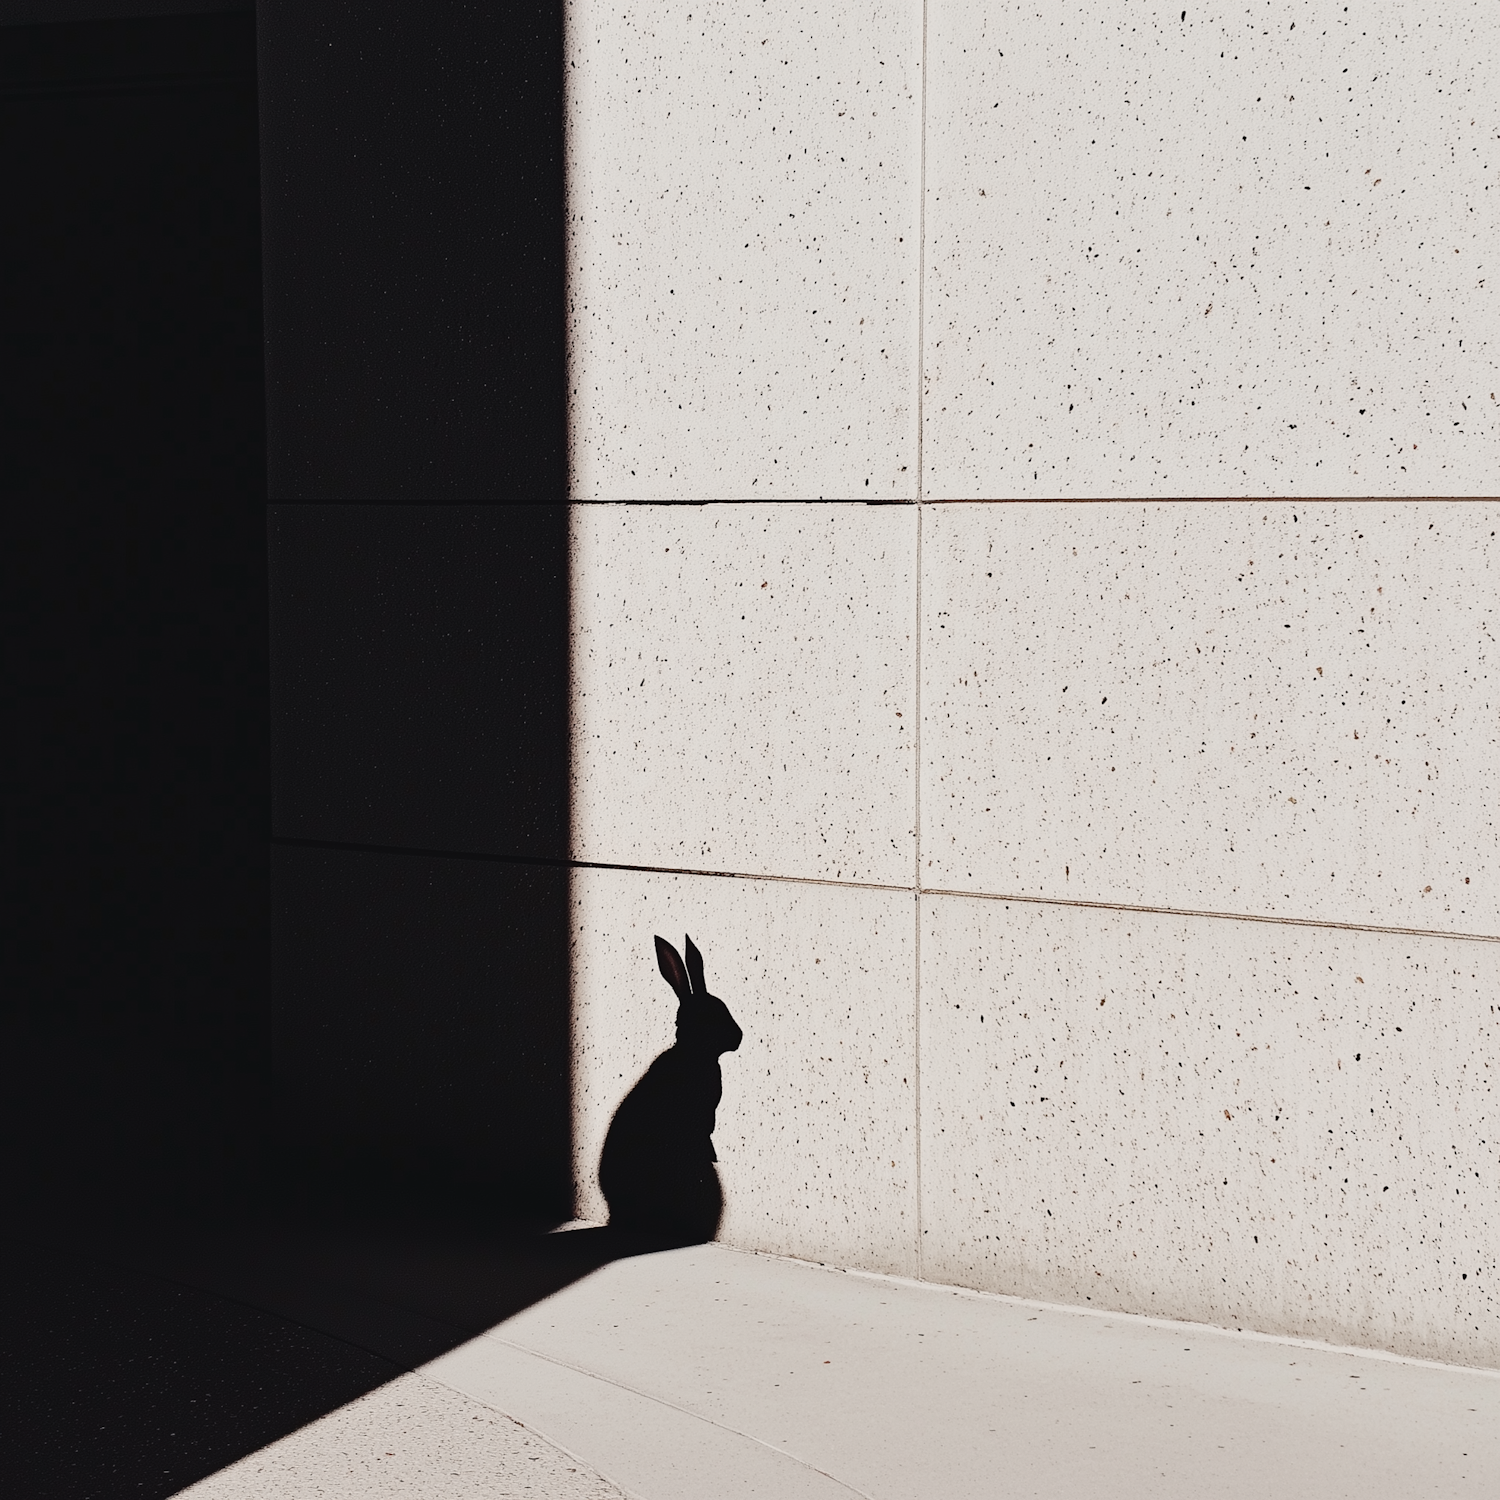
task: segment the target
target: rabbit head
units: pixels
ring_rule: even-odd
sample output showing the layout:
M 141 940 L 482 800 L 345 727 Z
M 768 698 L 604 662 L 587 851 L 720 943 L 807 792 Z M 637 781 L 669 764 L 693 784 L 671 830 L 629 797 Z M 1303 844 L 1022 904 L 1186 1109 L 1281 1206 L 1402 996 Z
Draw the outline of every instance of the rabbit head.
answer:
M 685 938 L 685 961 L 669 943 L 657 935 L 655 942 L 660 971 L 678 995 L 679 1005 L 676 1021 L 677 1045 L 716 1055 L 738 1049 L 743 1033 L 723 1002 L 707 992 L 702 955 L 689 938 Z

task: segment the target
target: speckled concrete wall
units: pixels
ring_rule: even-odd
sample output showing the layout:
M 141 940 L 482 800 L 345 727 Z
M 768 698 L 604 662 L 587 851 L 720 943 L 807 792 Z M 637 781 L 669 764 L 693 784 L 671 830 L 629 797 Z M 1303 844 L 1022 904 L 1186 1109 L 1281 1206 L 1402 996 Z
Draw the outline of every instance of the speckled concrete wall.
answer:
M 1493 663 L 1500 624 L 1500 505 L 1269 503 L 1232 505 L 942 505 L 925 510 L 923 619 L 923 883 L 932 887 L 1490 933 L 1500 908 L 1500 709 Z
M 922 1214 L 924 1275 L 973 1287 L 1384 1348 L 1466 1363 L 1494 1363 L 1500 1315 L 1500 1263 L 1495 1184 L 1500 1171 L 1500 997 L 1493 946 L 1436 937 L 953 897 L 924 898 L 922 949 Z
M 929 0 L 928 18 L 924 496 L 1467 495 L 1493 493 L 1496 423 L 1495 172 L 1500 163 L 1492 72 L 1500 41 L 1500 11 L 1487 0 L 1446 0 L 1416 8 L 1397 0 L 1318 5 L 1306 0 L 1148 8 L 1123 0 L 1062 7 L 991 0 Z
M 1500 1363 L 1499 931 L 1494 803 L 1500 732 L 1492 671 L 1500 504 L 1249 505 L 577 506 L 574 515 L 575 1124 L 580 1213 L 604 1216 L 594 1169 L 614 1107 L 671 1037 L 674 1003 L 652 960 L 651 935 L 694 934 L 747 1039 L 726 1059 L 718 1131 L 729 1243 L 983 1288 L 1358 1343 L 1468 1363 Z
M 708 507 L 579 506 L 573 519 L 573 854 L 577 858 L 667 867 L 909 885 L 915 856 L 915 619 L 917 516 L 916 507 L 721 505 Z
M 916 364 L 919 294 L 921 9 L 883 0 L 854 7 L 687 0 L 628 8 L 598 0 L 567 0 L 566 13 L 569 376 L 573 486 L 580 499 L 916 497 L 918 466 Z
M 657 8 L 609 15 L 590 1 L 569 7 L 575 1086 L 580 1211 L 602 1214 L 594 1168 L 614 1106 L 671 1035 L 673 998 L 656 973 L 649 938 L 692 932 L 747 1038 L 725 1062 L 718 1141 L 731 1243 L 972 1286 L 1500 1366 L 1500 770 L 1500 510 L 1495 291 L 1485 267 L 1500 133 L 1482 76 L 1500 41 L 1500 12 L 1476 3 L 1144 15 L 1119 3 L 1062 13 L 956 0 L 862 11 Z

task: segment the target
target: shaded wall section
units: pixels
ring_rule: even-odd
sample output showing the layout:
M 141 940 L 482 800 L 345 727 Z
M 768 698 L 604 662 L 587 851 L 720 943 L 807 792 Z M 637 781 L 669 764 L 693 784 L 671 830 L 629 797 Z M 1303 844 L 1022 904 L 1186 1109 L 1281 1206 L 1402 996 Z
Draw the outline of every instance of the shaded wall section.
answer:
M 561 7 L 553 0 L 521 0 L 494 6 L 443 0 L 421 6 L 390 0 L 354 7 L 337 0 L 264 0 L 260 7 L 270 490 L 273 499 L 541 500 L 561 497 L 565 481 L 562 210 Z
M 561 506 L 273 506 L 271 523 L 276 821 L 276 1038 L 278 1097 L 290 1162 L 348 1186 L 394 1187 L 492 1212 L 511 1206 L 567 1216 L 569 1132 L 567 882 L 561 863 L 567 822 L 566 512 Z
M 546 862 L 566 813 L 566 590 L 561 558 L 560 446 L 545 439 L 561 344 L 560 288 L 528 248 L 561 240 L 560 200 L 525 188 L 560 158 L 560 112 L 536 105 L 558 82 L 548 47 L 456 6 L 427 6 L 391 49 L 393 9 L 270 6 L 259 30 L 272 104 L 257 121 L 255 22 L 248 15 L 0 29 L 8 232 L 1 247 L 8 383 L 5 546 L 13 716 L 7 819 L 13 858 L 5 1085 L 4 1392 L 16 1437 L 0 1455 L 0 1491 L 21 1495 L 167 1495 L 504 1318 L 616 1253 L 608 1234 L 530 1234 L 569 1212 L 564 871 Z M 268 140 L 267 211 L 266 285 L 274 307 L 313 309 L 316 327 L 271 319 L 278 399 L 268 431 L 278 497 L 312 502 L 272 516 L 274 606 L 268 615 L 258 124 Z M 494 502 L 433 510 L 318 504 L 342 496 Z M 270 640 L 277 648 L 277 849 L 271 837 Z M 455 1222 L 456 1212 L 530 1214 L 513 1233 Z M 270 976 L 272 853 L 278 862 L 276 1009 Z M 17 1184 L 70 1212 L 18 1212 Z M 501 60 L 494 89 L 463 92 L 487 57 Z M 306 67 L 309 31 L 328 56 Z
M 568 1216 L 567 893 L 562 873 L 544 862 L 567 854 L 567 628 L 562 247 L 561 10 L 555 5 L 265 3 L 260 7 L 274 722 L 277 1085 L 288 1171 L 359 1189 L 381 1185 L 489 1211 L 509 1191 L 512 1207 Z
M 0 27 L 0 96 L 8 145 L 0 161 L 12 230 L 4 241 L 0 294 L 4 299 L 10 384 L 4 417 L 18 439 L 6 459 L 5 495 L 39 501 L 192 498 L 206 507 L 264 498 L 264 435 L 258 141 L 254 15 L 246 13 L 149 17 Z
M 8 222 L 0 264 L 5 333 L 6 669 L 11 698 L 7 799 L 9 962 L 5 1100 L 5 1178 L 22 1197 L 81 1212 L 102 1204 L 234 1198 L 252 1177 L 268 1091 L 268 778 L 262 381 L 254 21 L 248 13 L 0 27 L 0 175 Z
M 568 970 L 556 964 L 567 875 L 559 868 L 425 856 L 282 847 L 276 855 L 276 1049 L 285 1120 L 297 1154 L 329 1175 L 357 1184 L 392 1185 L 436 1201 L 450 1196 L 487 1215 L 537 1206 L 567 1217 L 568 1071 Z
M 269 528 L 272 577 L 276 831 L 287 836 L 518 857 L 563 855 L 567 833 L 566 767 L 568 707 L 566 525 L 565 508 L 542 505 L 318 506 L 272 506 Z

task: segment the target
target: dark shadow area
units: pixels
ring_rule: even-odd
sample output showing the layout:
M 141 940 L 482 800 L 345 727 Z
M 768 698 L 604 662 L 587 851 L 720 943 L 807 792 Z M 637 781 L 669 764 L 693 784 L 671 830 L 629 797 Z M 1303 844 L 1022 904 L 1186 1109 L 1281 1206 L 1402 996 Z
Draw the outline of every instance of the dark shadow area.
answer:
M 124 497 L 109 503 L 16 506 L 7 525 L 9 688 L 13 713 L 7 798 L 8 1022 L 5 1035 L 4 1168 L 10 1202 L 114 1208 L 193 1203 L 208 1209 L 237 1202 L 258 1178 L 270 1104 L 268 795 L 264 565 L 257 509 Z
M 8 228 L 0 243 L 0 295 L 5 327 L 5 495 L 10 504 L 193 501 L 205 507 L 264 502 L 265 478 L 258 131 L 254 16 L 246 12 L 0 27 L 0 176 Z
M 126 1267 L 44 1246 L 8 1246 L 0 1262 L 4 1283 L 5 1354 L 0 1381 L 10 1435 L 0 1454 L 0 1486 L 7 1495 L 109 1500 L 124 1496 L 166 1496 L 398 1375 L 400 1367 L 364 1349 L 274 1315 Z
M 658 939 L 658 963 L 678 996 L 677 1037 L 620 1104 L 599 1165 L 613 1222 L 552 1232 L 555 1215 L 518 1214 L 517 1205 L 544 1202 L 566 1165 L 530 1155 L 518 1133 L 542 1123 L 556 1096 L 555 1080 L 528 1077 L 528 1063 L 556 1055 L 555 1040 L 535 1033 L 563 986 L 547 968 L 498 978 L 485 954 L 549 949 L 531 925 L 565 870 L 297 847 L 277 851 L 277 975 L 278 1055 L 282 1088 L 325 1109 L 283 1115 L 292 1137 L 271 1160 L 302 1165 L 232 1212 L 178 1215 L 160 1211 L 79 1219 L 60 1209 L 0 1247 L 0 1325 L 6 1329 L 2 1400 L 24 1438 L 0 1450 L 0 1491 L 34 1496 L 167 1496 L 470 1339 L 616 1259 L 712 1238 L 722 1205 L 711 1138 L 721 1091 L 719 1055 L 738 1046 L 743 1033 L 705 983 L 702 958 L 689 940 L 683 958 Z
M 615 1257 L 661 1243 L 609 1230 L 547 1232 L 572 1214 L 568 886 L 568 654 L 560 6 L 272 4 L 247 12 L 0 27 L 7 230 L 0 255 L 6 329 L 7 664 L 15 709 L 7 808 L 13 1009 L 4 1034 L 5 1288 L 0 1314 L 8 1441 L 0 1451 L 0 1492 L 31 1497 L 166 1496 L 509 1316 Z
M 601 1152 L 600 1183 L 610 1210 L 610 1227 L 676 1244 L 703 1243 L 715 1237 L 724 1203 L 712 1139 L 717 1108 L 722 1098 L 721 1054 L 738 1049 L 744 1035 L 723 1002 L 707 990 L 702 955 L 688 937 L 682 954 L 659 936 L 654 940 L 660 970 L 678 997 L 675 1045 L 659 1055 L 617 1108 Z
M 297 1201 L 378 1206 L 386 1216 L 397 1201 L 417 1216 L 448 1214 L 486 1221 L 526 1214 L 558 1224 L 572 1215 L 570 1020 L 566 869 L 434 856 L 280 847 L 275 860 L 275 1063 L 283 1195 Z
M 564 1181 L 567 1164 L 527 1145 L 528 1129 L 545 1139 L 558 1084 L 546 1071 L 560 1041 L 544 1029 L 565 1011 L 566 983 L 545 965 L 553 945 L 535 924 L 552 910 L 565 869 L 301 847 L 277 851 L 277 1051 L 286 1138 L 272 1161 L 300 1164 L 237 1212 L 176 1217 L 160 1211 L 81 1223 L 63 1215 L 0 1247 L 0 1323 L 7 1331 L 0 1400 L 31 1436 L 0 1451 L 0 1489 L 37 1496 L 169 1495 L 493 1327 L 614 1260 L 713 1238 L 723 1206 L 712 1136 L 722 1089 L 719 1056 L 740 1046 L 742 1031 L 706 983 L 702 956 L 689 938 L 682 954 L 657 937 L 658 966 L 678 997 L 676 1038 L 618 1106 L 598 1168 L 611 1211 L 610 1226 L 553 1229 L 558 1212 L 528 1217 L 518 1205 L 543 1205 Z M 534 968 L 497 974 L 492 963 L 531 953 Z M 554 1149 L 568 1142 L 566 1118 L 552 1121 Z
M 317 505 L 272 505 L 270 523 L 275 829 L 278 837 L 538 859 L 567 857 L 569 793 L 568 519 L 566 505 Z
M 0 28 L 1 169 L 7 226 L 0 255 L 4 342 L 6 668 L 11 727 L 6 788 L 8 967 L 4 1155 L 8 1208 L 39 1202 L 117 1206 L 235 1198 L 252 1176 L 269 1100 L 269 761 L 259 222 L 253 16 L 235 14 Z
M 318 1200 L 409 1202 L 413 1211 L 565 1219 L 571 1215 L 571 1021 L 567 851 L 569 788 L 567 508 L 561 505 L 273 505 L 270 518 L 272 727 L 276 867 L 275 1018 L 279 1190 Z
M 0 1248 L 6 1347 L 0 1383 L 11 1437 L 0 1451 L 0 1490 L 8 1495 L 106 1500 L 121 1496 L 166 1497 L 467 1340 L 614 1259 L 657 1247 L 606 1228 L 547 1234 L 540 1226 L 485 1224 L 435 1215 L 322 1213 L 292 1217 L 262 1210 L 243 1220 L 170 1224 L 156 1218 L 91 1234 L 81 1254 L 75 1233 L 54 1233 Z
M 369 0 L 260 0 L 265 203 L 267 371 L 271 498 L 278 500 L 563 500 L 566 495 L 562 5 L 557 1 Z

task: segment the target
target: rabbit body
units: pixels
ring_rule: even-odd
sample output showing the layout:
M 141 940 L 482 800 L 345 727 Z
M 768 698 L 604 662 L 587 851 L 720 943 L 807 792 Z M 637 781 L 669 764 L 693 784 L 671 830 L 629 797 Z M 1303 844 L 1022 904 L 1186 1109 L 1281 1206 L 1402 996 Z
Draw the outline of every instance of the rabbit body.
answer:
M 722 1094 L 721 1053 L 737 1049 L 743 1035 L 722 1001 L 706 993 L 700 955 L 690 939 L 685 942 L 686 965 L 659 936 L 656 940 L 659 965 L 679 997 L 676 1044 L 658 1056 L 616 1110 L 601 1155 L 599 1181 L 610 1209 L 610 1225 L 683 1243 L 712 1239 L 722 1212 L 722 1191 L 714 1164 L 718 1159 L 711 1139 Z

